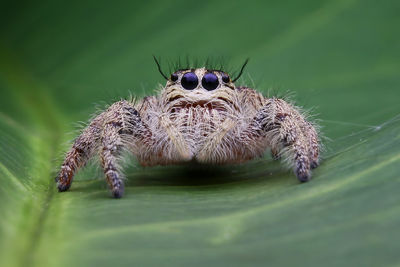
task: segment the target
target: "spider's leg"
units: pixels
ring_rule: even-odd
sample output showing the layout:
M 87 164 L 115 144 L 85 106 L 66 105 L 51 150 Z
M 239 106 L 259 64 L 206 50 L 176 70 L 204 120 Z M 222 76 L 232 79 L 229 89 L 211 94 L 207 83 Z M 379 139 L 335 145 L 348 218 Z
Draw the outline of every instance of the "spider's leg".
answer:
M 121 153 L 124 147 L 124 144 L 121 137 L 119 133 L 122 128 L 122 122 L 119 120 L 115 121 L 111 121 L 106 124 L 103 131 L 102 138 L 102 149 L 100 153 L 101 160 L 101 164 L 105 174 L 107 181 L 112 192 L 113 197 L 118 198 L 122 196 L 124 189 L 123 178 L 123 174 L 120 165 L 118 164 L 121 159 Z
M 129 142 L 133 142 L 137 139 L 143 136 L 143 131 L 146 130 L 140 118 L 138 113 L 128 101 L 120 101 L 115 103 L 104 112 L 97 116 L 76 140 L 71 149 L 67 154 L 57 179 L 58 187 L 59 191 L 66 191 L 70 187 L 74 174 L 80 167 L 84 166 L 88 159 L 101 147 L 100 155 L 103 168 L 114 197 L 121 197 L 123 192 L 122 174 L 118 164 L 121 159 L 121 152 L 123 148 L 129 146 Z
M 138 113 L 133 107 L 133 106 L 126 101 L 121 101 L 112 105 L 108 110 L 108 118 L 104 125 L 101 138 L 101 143 L 102 147 L 100 153 L 101 163 L 108 183 L 112 192 L 113 197 L 118 198 L 122 197 L 124 189 L 123 181 L 124 177 L 119 163 L 121 162 L 122 158 L 121 154 L 124 149 L 129 149 L 130 143 L 141 137 L 146 129 L 142 122 Z
M 287 103 L 283 100 L 274 98 L 268 100 L 264 106 L 258 113 L 255 119 L 254 128 L 262 135 L 266 136 L 270 142 L 272 151 L 279 151 L 278 155 L 282 156 L 294 167 L 294 171 L 300 181 L 304 182 L 309 180 L 311 176 L 311 168 L 316 167 L 318 163 L 319 147 L 318 139 L 316 131 L 312 125 L 308 122 L 305 119 L 295 107 Z
M 74 174 L 79 168 L 83 167 L 92 156 L 99 146 L 100 142 L 100 137 L 101 133 L 104 114 L 100 114 L 100 115 L 96 117 L 74 142 L 71 148 L 67 154 L 61 167 L 61 169 L 56 178 L 57 185 L 60 192 L 68 190 L 70 188 Z
M 320 148 L 319 140 L 317 132 L 315 128 L 311 123 L 306 121 L 306 126 L 303 131 L 307 132 L 308 136 L 310 151 L 310 155 L 311 165 L 310 165 L 312 169 L 316 168 L 319 164 L 319 160 Z

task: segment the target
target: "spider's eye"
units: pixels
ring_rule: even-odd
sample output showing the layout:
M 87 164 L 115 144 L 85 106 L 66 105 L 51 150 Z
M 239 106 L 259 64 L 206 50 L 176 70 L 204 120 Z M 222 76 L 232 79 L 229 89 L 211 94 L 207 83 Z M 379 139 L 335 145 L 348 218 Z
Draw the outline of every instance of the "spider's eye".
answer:
M 198 78 L 196 74 L 192 72 L 186 72 L 188 73 L 184 74 L 181 80 L 181 82 L 182 86 L 186 89 L 191 90 L 197 87 L 198 83 Z
M 202 80 L 202 84 L 203 88 L 204 88 L 209 91 L 213 90 L 217 88 L 219 84 L 218 78 L 215 74 L 211 73 L 207 73 L 203 76 Z
M 230 79 L 228 75 L 226 74 L 222 74 L 222 81 L 225 83 L 229 83 Z
M 170 76 L 171 81 L 175 82 L 176 81 L 178 80 L 178 75 L 175 73 L 171 74 L 171 78 Z

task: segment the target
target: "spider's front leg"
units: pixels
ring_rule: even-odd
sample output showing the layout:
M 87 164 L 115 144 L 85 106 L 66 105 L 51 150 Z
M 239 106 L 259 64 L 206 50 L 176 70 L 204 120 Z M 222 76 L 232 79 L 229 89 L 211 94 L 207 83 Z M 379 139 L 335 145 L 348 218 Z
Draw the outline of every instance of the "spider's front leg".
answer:
M 98 149 L 100 142 L 103 125 L 105 114 L 101 114 L 94 119 L 93 119 L 89 125 L 74 142 L 71 148 L 66 155 L 60 171 L 57 176 L 56 179 L 58 190 L 61 192 L 68 190 L 70 188 L 73 178 L 73 177 L 77 170 L 86 165 L 87 161 L 89 160 Z
M 77 170 L 86 164 L 87 160 L 100 148 L 100 156 L 102 166 L 113 195 L 116 199 L 123 195 L 123 175 L 119 163 L 121 159 L 121 153 L 124 148 L 129 146 L 129 142 L 134 142 L 134 139 L 143 135 L 143 131 L 146 129 L 143 124 L 138 113 L 128 101 L 120 101 L 115 103 L 104 112 L 95 118 L 90 124 L 76 140 L 71 149 L 67 154 L 57 179 L 59 192 L 68 190 L 72 182 L 72 178 Z
M 270 143 L 272 152 L 278 157 L 282 156 L 293 166 L 295 174 L 301 182 L 307 182 L 311 177 L 311 169 L 317 167 L 319 163 L 319 153 L 320 147 L 317 132 L 313 125 L 305 119 L 295 107 L 280 99 L 273 98 L 268 100 L 264 107 L 260 110 L 255 118 L 255 128 L 262 136 L 266 136 Z

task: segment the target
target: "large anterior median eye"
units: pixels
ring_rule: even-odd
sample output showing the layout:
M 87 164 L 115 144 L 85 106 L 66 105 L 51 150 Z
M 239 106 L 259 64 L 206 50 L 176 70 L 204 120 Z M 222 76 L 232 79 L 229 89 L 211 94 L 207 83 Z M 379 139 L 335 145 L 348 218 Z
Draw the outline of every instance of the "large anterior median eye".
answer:
M 218 78 L 215 74 L 211 73 L 207 73 L 203 76 L 202 80 L 202 84 L 203 88 L 209 91 L 213 90 L 217 88 L 219 84 Z
M 184 74 L 181 80 L 181 85 L 186 89 L 191 90 L 197 87 L 198 83 L 198 78 L 196 74 L 192 72 L 187 72 L 189 73 Z

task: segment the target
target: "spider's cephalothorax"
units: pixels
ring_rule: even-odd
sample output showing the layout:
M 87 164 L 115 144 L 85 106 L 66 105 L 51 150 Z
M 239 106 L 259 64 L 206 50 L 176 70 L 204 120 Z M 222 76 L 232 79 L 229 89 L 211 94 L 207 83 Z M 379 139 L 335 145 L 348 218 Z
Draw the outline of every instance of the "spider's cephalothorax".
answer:
M 278 98 L 266 98 L 256 91 L 246 87 L 236 87 L 233 80 L 226 72 L 202 68 L 177 70 L 168 78 L 163 74 L 168 81 L 159 95 L 147 97 L 138 102 L 120 101 L 115 103 L 91 121 L 89 125 L 75 141 L 71 149 L 67 154 L 57 179 L 58 189 L 63 192 L 70 187 L 75 171 L 86 164 L 87 160 L 97 153 L 100 157 L 103 168 L 114 197 L 121 197 L 123 193 L 123 177 L 120 163 L 123 149 L 132 152 L 143 166 L 178 164 L 191 161 L 206 164 L 231 164 L 243 162 L 261 156 L 268 147 L 275 158 L 283 157 L 290 165 L 301 182 L 309 181 L 312 169 L 318 165 L 320 145 L 316 129 L 295 107 Z

